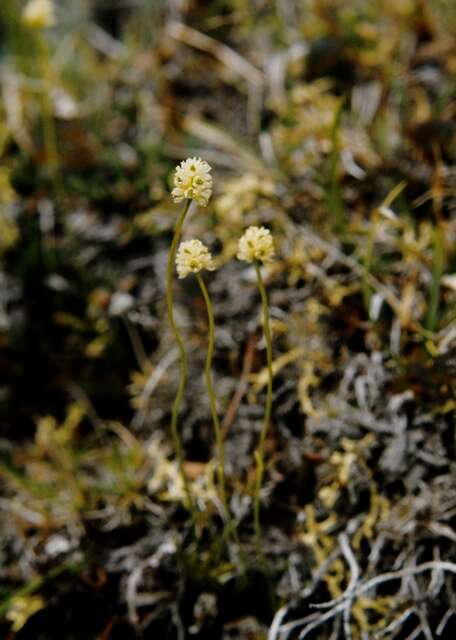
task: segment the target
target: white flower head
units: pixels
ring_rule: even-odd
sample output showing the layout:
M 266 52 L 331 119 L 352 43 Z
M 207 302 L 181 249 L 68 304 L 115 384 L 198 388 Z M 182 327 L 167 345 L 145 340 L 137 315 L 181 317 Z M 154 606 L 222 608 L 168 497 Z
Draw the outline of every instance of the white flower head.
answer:
M 250 226 L 239 240 L 237 256 L 239 260 L 245 261 L 251 263 L 255 261 L 266 262 L 271 261 L 274 255 L 274 247 L 272 235 L 268 229 L 263 227 Z
M 184 278 L 190 273 L 197 273 L 203 269 L 213 271 L 215 267 L 212 256 L 207 247 L 198 239 L 194 239 L 182 242 L 179 246 L 176 257 L 176 266 L 179 279 L 180 278 Z
M 42 29 L 54 26 L 56 24 L 55 9 L 52 0 L 30 0 L 27 5 L 26 5 L 22 14 L 22 19 L 25 25 L 33 29 Z
M 171 193 L 173 200 L 177 203 L 187 199 L 191 199 L 201 206 L 206 206 L 212 193 L 212 177 L 210 174 L 211 168 L 209 164 L 200 158 L 189 158 L 182 162 L 176 167 L 174 177 L 174 188 Z

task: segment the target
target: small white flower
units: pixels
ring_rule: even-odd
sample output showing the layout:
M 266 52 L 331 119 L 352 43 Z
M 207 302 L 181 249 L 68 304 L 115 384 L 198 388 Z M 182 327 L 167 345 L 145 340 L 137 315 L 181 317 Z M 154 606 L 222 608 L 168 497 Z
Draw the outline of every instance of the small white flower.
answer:
M 52 0 L 30 0 L 27 5 L 26 5 L 22 14 L 22 19 L 25 25 L 33 29 L 42 29 L 54 26 L 56 24 L 56 20 L 54 6 Z
M 174 181 L 174 188 L 171 193 L 173 200 L 177 203 L 187 199 L 195 200 L 201 206 L 206 206 L 212 193 L 212 177 L 210 174 L 211 168 L 209 164 L 200 158 L 189 158 L 178 165 L 175 170 Z
M 215 267 L 212 256 L 207 247 L 198 239 L 193 239 L 188 241 L 182 242 L 179 246 L 176 257 L 176 266 L 179 278 L 184 278 L 190 273 L 197 273 L 203 269 L 213 271 Z
M 250 226 L 239 240 L 237 259 L 251 263 L 255 261 L 266 262 L 271 261 L 274 255 L 274 246 L 272 236 L 269 230 L 264 227 Z

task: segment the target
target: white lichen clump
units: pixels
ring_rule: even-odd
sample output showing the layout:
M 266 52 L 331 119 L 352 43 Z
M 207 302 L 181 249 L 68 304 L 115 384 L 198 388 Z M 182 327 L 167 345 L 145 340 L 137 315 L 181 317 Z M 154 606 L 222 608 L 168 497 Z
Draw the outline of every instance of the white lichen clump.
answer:
M 194 239 L 188 241 L 182 242 L 179 246 L 176 257 L 176 266 L 179 279 L 180 278 L 184 278 L 190 273 L 197 273 L 203 269 L 213 271 L 215 267 L 212 256 L 208 249 L 200 240 Z
M 199 206 L 206 206 L 212 193 L 212 177 L 210 174 L 211 168 L 209 164 L 200 158 L 194 157 L 183 161 L 176 167 L 174 177 L 174 188 L 171 194 L 174 202 L 178 203 L 186 199 L 194 200 Z
M 56 24 L 55 9 L 52 0 L 30 0 L 24 9 L 22 16 L 23 23 L 32 29 L 42 29 L 51 27 Z
M 245 232 L 243 236 L 239 239 L 237 257 L 240 260 L 250 263 L 257 261 L 264 263 L 271 261 L 274 255 L 274 247 L 272 235 L 268 229 L 263 227 L 250 226 Z

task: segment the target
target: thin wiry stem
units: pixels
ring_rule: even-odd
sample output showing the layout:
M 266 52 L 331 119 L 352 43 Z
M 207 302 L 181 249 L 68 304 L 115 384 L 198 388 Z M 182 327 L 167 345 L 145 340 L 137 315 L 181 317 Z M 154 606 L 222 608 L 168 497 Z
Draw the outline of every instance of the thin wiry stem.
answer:
M 179 349 L 180 361 L 180 375 L 178 388 L 172 409 L 171 424 L 171 431 L 180 473 L 184 486 L 191 515 L 194 532 L 196 532 L 197 518 L 196 510 L 189 483 L 184 470 L 183 448 L 177 425 L 181 405 L 188 378 L 188 359 L 182 337 L 179 331 L 174 317 L 173 298 L 173 277 L 175 260 L 176 254 L 182 231 L 183 224 L 189 208 L 190 200 L 186 200 L 184 207 L 176 225 L 172 242 L 168 257 L 166 281 L 166 297 L 168 318 Z
M 52 71 L 50 61 L 50 53 L 48 44 L 43 35 L 39 34 L 38 40 L 38 44 L 43 84 L 42 101 L 43 135 L 45 150 L 46 162 L 56 195 L 62 191 L 61 186 L 61 177 L 59 173 L 59 161 L 56 130 L 55 126 L 53 110 L 51 102 L 50 94 L 52 86 Z
M 257 548 L 259 549 L 261 545 L 260 504 L 260 495 L 264 471 L 264 447 L 270 421 L 272 405 L 272 384 L 273 380 L 272 359 L 272 340 L 269 321 L 269 307 L 267 295 L 259 263 L 256 261 L 255 266 L 257 277 L 258 286 L 262 300 L 263 322 L 263 328 L 266 344 L 268 374 L 266 403 L 263 426 L 260 435 L 258 447 L 255 455 L 257 467 L 255 492 L 254 499 L 254 526 Z
M 210 404 L 211 414 L 213 422 L 216 440 L 217 454 L 217 466 L 219 489 L 228 529 L 231 533 L 240 550 L 240 544 L 236 528 L 231 516 L 228 505 L 226 493 L 225 464 L 225 458 L 222 432 L 217 410 L 216 397 L 214 390 L 212 379 L 212 361 L 214 352 L 215 338 L 215 325 L 213 308 L 207 288 L 200 273 L 197 273 L 197 278 L 206 306 L 209 328 L 207 356 L 205 366 L 205 378 Z
M 441 281 L 445 266 L 445 250 L 443 233 L 437 222 L 434 231 L 434 235 L 433 242 L 434 246 L 432 272 L 432 277 L 429 300 L 428 310 L 426 320 L 426 328 L 431 331 L 435 330 L 438 321 L 439 313 L 439 302 Z
M 209 326 L 208 347 L 205 368 L 205 378 L 210 404 L 211 413 L 214 426 L 216 441 L 218 461 L 217 467 L 220 493 L 223 504 L 226 505 L 226 487 L 224 465 L 225 467 L 224 454 L 224 449 L 219 418 L 217 411 L 216 400 L 213 386 L 211 369 L 214 350 L 215 336 L 215 327 L 213 309 L 211 301 L 204 281 L 200 273 L 198 273 L 197 278 L 206 306 Z

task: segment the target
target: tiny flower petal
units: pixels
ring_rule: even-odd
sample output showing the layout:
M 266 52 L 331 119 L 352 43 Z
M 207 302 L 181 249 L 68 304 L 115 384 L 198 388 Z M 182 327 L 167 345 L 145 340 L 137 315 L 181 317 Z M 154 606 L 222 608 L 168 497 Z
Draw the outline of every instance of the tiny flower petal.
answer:
M 215 267 L 212 256 L 207 247 L 198 239 L 193 239 L 188 241 L 182 242 L 179 246 L 176 256 L 176 266 L 179 279 L 180 278 L 184 278 L 190 273 L 197 273 L 203 269 L 213 271 Z
M 200 158 L 193 157 L 181 162 L 175 169 L 174 182 L 174 188 L 171 193 L 173 200 L 177 203 L 187 199 L 195 200 L 201 206 L 206 206 L 212 193 L 212 177 L 210 174 L 211 168 L 209 164 Z
M 250 263 L 257 261 L 265 263 L 271 261 L 274 255 L 274 246 L 272 236 L 269 230 L 264 227 L 250 226 L 239 240 L 238 247 L 238 251 L 237 255 L 238 259 Z
M 56 24 L 55 11 L 52 0 L 30 0 L 27 5 L 26 5 L 22 14 L 22 20 L 25 25 L 33 29 L 42 29 L 54 26 Z

